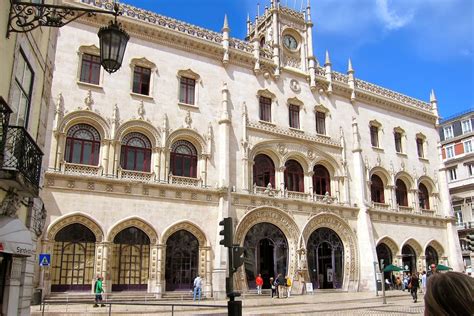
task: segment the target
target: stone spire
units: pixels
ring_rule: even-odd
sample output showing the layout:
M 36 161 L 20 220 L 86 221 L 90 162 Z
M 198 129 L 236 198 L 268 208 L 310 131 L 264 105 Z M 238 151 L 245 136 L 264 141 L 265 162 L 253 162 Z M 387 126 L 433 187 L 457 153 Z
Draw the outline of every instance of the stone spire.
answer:
M 348 84 L 351 90 L 351 96 L 350 98 L 352 103 L 354 103 L 356 98 L 355 91 L 355 82 L 354 71 L 351 60 L 350 58 L 348 61 L 348 68 L 347 72 L 348 76 Z
M 324 68 L 325 66 L 325 72 L 326 80 L 329 82 L 327 92 L 329 95 L 332 94 L 333 89 L 332 86 L 332 65 L 330 59 L 328 50 L 326 50 L 325 61 Z
M 229 28 L 227 15 L 225 13 L 224 20 L 222 31 L 222 43 L 224 51 L 224 53 L 222 61 L 224 65 L 224 66 L 228 64 L 229 60 L 229 38 L 230 28 Z
M 308 66 L 310 81 L 310 88 L 313 90 L 317 89 L 316 88 L 316 76 L 315 72 L 316 64 L 316 60 L 313 53 L 312 32 L 312 30 L 313 24 L 311 20 L 310 1 L 308 0 L 307 4 L 306 13 L 307 20 L 306 21 L 307 45 L 307 52 Z
M 433 88 L 430 93 L 430 99 L 431 109 L 433 113 L 437 116 L 438 116 L 437 123 L 438 125 L 439 121 L 438 103 L 435 93 Z

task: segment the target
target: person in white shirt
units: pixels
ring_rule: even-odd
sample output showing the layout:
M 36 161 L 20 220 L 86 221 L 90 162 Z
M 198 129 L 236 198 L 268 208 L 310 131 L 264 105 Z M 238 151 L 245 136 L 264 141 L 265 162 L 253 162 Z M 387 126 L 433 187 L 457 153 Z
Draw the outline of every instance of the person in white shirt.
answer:
M 421 291 L 424 292 L 426 291 L 427 277 L 426 271 L 423 271 L 422 274 L 421 279 L 421 283 L 422 287 Z
M 199 296 L 198 297 L 199 302 L 201 300 L 202 286 L 202 279 L 199 275 L 194 279 L 193 286 L 193 301 L 197 300 L 196 299 L 196 296 Z

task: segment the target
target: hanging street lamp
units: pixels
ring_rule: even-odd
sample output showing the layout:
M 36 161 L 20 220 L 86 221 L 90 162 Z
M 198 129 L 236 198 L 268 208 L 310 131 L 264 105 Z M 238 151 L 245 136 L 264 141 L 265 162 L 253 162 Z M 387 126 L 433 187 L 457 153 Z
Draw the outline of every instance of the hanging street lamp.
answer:
M 126 47 L 130 36 L 125 32 L 117 21 L 117 17 L 122 14 L 118 3 L 106 3 L 105 7 L 113 10 L 105 10 L 84 8 L 80 7 L 57 5 L 53 5 L 31 2 L 22 2 L 15 0 L 10 0 L 10 10 L 6 37 L 9 38 L 10 33 L 14 32 L 19 33 L 25 33 L 42 26 L 49 27 L 61 27 L 83 16 L 93 16 L 99 13 L 113 15 L 114 19 L 109 25 L 101 28 L 98 33 L 100 44 L 100 60 L 101 64 L 106 71 L 110 73 L 115 73 L 121 67 Z

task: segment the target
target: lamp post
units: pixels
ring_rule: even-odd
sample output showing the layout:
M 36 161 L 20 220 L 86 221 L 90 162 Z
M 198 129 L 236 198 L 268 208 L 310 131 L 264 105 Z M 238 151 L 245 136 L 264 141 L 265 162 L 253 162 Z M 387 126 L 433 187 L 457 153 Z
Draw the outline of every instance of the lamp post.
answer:
M 105 3 L 106 10 L 67 6 L 28 2 L 23 2 L 16 0 L 10 0 L 10 9 L 6 37 L 9 38 L 10 33 L 14 32 L 19 33 L 25 33 L 42 26 L 49 27 L 61 27 L 83 16 L 93 16 L 99 13 L 113 15 L 114 19 L 109 25 L 101 28 L 98 33 L 100 44 L 100 61 L 105 70 L 110 73 L 116 72 L 121 66 L 129 36 L 121 27 L 117 20 L 118 15 L 122 15 L 118 3 Z

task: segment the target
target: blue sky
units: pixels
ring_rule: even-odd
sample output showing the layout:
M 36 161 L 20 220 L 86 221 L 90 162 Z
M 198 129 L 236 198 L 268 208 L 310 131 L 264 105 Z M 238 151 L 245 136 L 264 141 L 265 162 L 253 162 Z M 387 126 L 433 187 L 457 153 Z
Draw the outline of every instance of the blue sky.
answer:
M 447 117 L 474 107 L 474 0 L 311 0 L 313 23 L 313 43 L 316 56 L 323 65 L 325 50 L 329 51 L 334 70 L 346 73 L 348 58 L 351 58 L 356 77 L 428 102 L 431 89 L 435 90 L 439 105 L 439 109 L 441 117 Z M 232 38 L 245 38 L 247 13 L 254 19 L 257 12 L 257 1 L 262 12 L 265 5 L 269 5 L 270 0 L 121 0 L 123 2 L 209 29 L 220 32 L 222 26 L 224 14 L 228 15 Z M 308 0 L 281 0 L 282 4 L 300 10 L 302 1 L 305 6 Z

